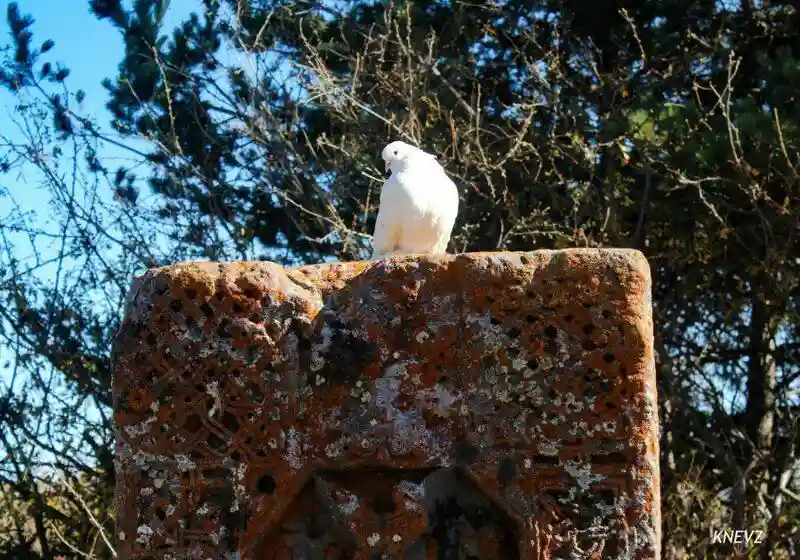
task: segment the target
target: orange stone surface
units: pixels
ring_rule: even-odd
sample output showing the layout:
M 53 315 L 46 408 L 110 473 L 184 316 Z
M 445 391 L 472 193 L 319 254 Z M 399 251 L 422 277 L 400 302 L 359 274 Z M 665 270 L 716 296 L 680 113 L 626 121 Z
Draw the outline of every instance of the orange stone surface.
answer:
M 660 510 L 657 419 L 649 266 L 640 252 L 629 250 L 567 250 L 415 257 L 285 268 L 268 262 L 178 264 L 150 271 L 135 280 L 114 349 L 115 379 L 117 550 L 120 558 L 337 559 L 461 559 L 660 558 Z

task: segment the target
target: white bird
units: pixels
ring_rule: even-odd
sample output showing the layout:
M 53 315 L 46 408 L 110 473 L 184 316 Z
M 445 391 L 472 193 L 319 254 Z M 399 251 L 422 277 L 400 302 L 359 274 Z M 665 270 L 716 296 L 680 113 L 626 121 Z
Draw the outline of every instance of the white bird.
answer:
M 380 154 L 391 174 L 382 187 L 378 214 L 373 237 L 373 260 L 394 255 L 421 254 L 445 254 L 459 209 L 459 197 L 457 188 L 433 155 L 401 141 L 396 141 L 387 145 Z

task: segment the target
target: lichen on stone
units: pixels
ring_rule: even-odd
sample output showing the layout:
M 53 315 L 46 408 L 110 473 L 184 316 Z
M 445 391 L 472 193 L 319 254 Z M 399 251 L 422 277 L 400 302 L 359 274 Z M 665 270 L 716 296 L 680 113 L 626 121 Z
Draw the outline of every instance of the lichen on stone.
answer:
M 135 280 L 114 349 L 114 409 L 117 432 L 117 547 L 120 558 L 442 558 L 659 558 L 660 498 L 649 269 L 641 253 L 625 250 L 570 250 L 406 258 L 285 268 L 271 263 L 184 263 L 150 271 Z

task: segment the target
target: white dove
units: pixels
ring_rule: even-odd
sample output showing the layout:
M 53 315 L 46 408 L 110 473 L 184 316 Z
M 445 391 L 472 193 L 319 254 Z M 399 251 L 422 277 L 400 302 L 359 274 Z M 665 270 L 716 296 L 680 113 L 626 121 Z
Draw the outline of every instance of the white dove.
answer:
M 396 141 L 387 145 L 381 153 L 386 169 L 392 173 L 382 187 L 379 209 L 373 237 L 373 260 L 395 255 L 422 254 L 445 254 L 459 209 L 459 195 L 455 185 L 433 155 L 401 141 Z

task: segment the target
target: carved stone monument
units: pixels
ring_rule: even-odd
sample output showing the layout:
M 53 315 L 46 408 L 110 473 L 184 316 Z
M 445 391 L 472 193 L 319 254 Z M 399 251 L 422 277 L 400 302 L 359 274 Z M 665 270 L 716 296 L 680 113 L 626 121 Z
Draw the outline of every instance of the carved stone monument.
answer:
M 649 268 L 641 253 L 629 250 L 568 250 L 405 258 L 285 268 L 271 263 L 184 263 L 153 270 L 136 279 L 116 343 L 114 390 L 117 433 L 117 548 L 120 558 L 353 559 L 437 559 L 660 558 L 660 510 L 657 421 Z

